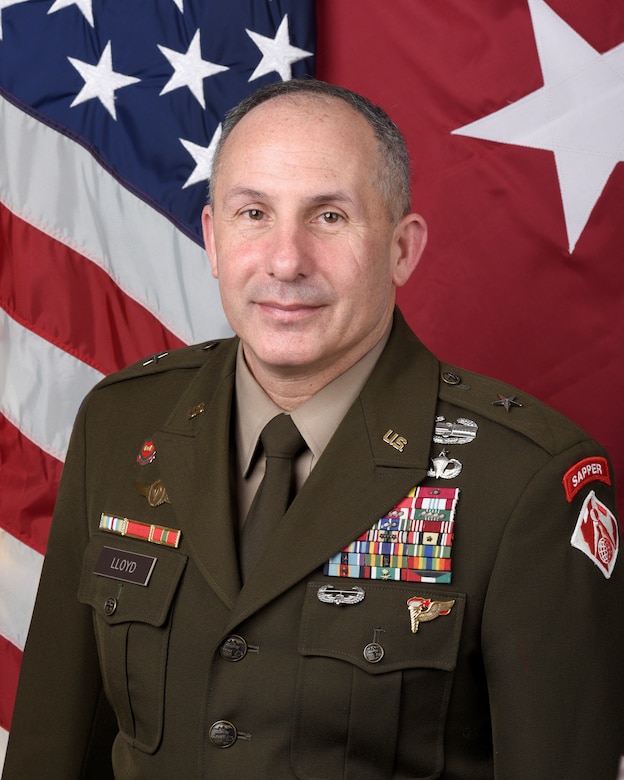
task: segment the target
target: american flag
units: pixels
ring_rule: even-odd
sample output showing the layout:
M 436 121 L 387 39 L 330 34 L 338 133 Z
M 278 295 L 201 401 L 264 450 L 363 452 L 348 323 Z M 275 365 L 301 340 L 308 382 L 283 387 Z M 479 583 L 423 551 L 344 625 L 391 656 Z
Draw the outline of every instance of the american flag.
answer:
M 150 353 L 229 333 L 201 245 L 199 219 L 206 194 L 205 181 L 223 113 L 251 90 L 271 80 L 312 75 L 358 90 L 385 108 L 404 130 L 412 156 L 414 206 L 430 223 L 430 241 L 425 257 L 399 301 L 410 323 L 439 357 L 500 378 L 540 397 L 580 423 L 611 452 L 620 481 L 624 472 L 624 429 L 619 409 L 624 367 L 618 355 L 624 332 L 624 223 L 617 208 L 624 197 L 624 53 L 624 6 L 603 0 L 443 0 L 231 0 L 123 0 L 0 0 L 0 767 L 9 728 L 18 673 L 69 432 L 80 399 L 100 377 Z
M 0 0 L 0 341 L 0 765 L 4 755 L 21 659 L 46 543 L 52 508 L 74 415 L 82 397 L 99 378 L 145 355 L 229 333 L 201 243 L 200 214 L 207 195 L 207 174 L 224 113 L 250 91 L 269 81 L 314 73 L 314 4 L 305 0 L 237 0 L 228 3 L 199 0 L 155 0 L 149 3 L 106 0 Z

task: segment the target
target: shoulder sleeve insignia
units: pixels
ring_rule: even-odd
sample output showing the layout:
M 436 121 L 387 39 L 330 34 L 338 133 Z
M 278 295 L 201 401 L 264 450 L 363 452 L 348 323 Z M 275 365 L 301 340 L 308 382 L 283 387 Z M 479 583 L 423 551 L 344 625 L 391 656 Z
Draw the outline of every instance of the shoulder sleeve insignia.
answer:
M 609 508 L 602 503 L 596 496 L 594 491 L 590 491 L 582 506 L 571 540 L 571 545 L 586 554 L 596 565 L 608 580 L 613 571 L 618 553 L 619 545 L 618 524 L 616 518 Z
M 583 459 L 571 467 L 565 474 L 563 478 L 563 484 L 568 502 L 571 502 L 576 495 L 583 487 L 586 484 L 593 481 L 601 481 L 611 486 L 611 480 L 608 463 L 605 457 L 598 456 Z

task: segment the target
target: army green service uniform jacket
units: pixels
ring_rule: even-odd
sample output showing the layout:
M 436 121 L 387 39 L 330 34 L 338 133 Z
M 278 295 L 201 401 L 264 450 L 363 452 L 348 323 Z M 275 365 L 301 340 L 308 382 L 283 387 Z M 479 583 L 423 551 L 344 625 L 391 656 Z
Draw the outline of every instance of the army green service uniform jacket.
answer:
M 66 464 L 23 667 L 4 775 L 5 780 L 143 779 L 280 780 L 383 780 L 394 778 L 461 780 L 614 780 L 624 733 L 624 561 L 618 560 L 608 576 L 618 544 L 613 535 L 614 492 L 605 452 L 577 427 L 531 397 L 500 383 L 443 365 L 415 338 L 397 311 L 389 342 L 357 401 L 352 406 L 242 589 L 239 581 L 231 431 L 236 339 L 187 348 L 105 378 L 86 398 L 77 419 Z M 393 579 L 392 559 L 356 576 L 325 575 L 324 564 L 368 531 L 415 487 L 456 491 L 450 582 Z M 99 528 L 125 520 L 146 533 L 143 539 Z M 440 611 L 436 619 L 419 618 L 414 603 Z

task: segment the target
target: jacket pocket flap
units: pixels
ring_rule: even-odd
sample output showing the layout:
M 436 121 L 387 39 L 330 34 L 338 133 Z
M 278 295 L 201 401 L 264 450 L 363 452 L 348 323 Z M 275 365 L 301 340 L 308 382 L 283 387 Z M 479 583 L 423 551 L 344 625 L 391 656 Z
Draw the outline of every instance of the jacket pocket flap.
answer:
M 187 555 L 163 547 L 124 537 L 100 534 L 95 534 L 88 545 L 84 554 L 78 600 L 93 607 L 97 614 L 109 625 L 132 621 L 157 626 L 163 625 L 170 610 L 171 604 L 187 562 Z
M 301 655 L 330 657 L 346 661 L 369 673 L 376 674 L 407 668 L 425 668 L 451 670 L 455 667 L 466 598 L 465 594 L 419 583 L 407 583 L 357 580 L 357 585 L 363 593 L 363 598 L 357 603 L 340 603 L 321 600 L 323 586 L 348 589 L 354 584 L 352 580 L 331 583 L 326 580 L 308 583 L 299 639 L 299 651 Z

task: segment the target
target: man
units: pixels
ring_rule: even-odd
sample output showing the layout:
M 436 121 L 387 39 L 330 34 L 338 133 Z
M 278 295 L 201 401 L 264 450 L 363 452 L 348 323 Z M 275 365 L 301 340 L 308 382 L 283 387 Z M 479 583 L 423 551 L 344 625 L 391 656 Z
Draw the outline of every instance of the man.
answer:
M 611 468 L 604 452 L 578 428 L 534 399 L 505 385 L 440 363 L 413 335 L 394 306 L 395 293 L 416 267 L 426 241 L 425 223 L 409 207 L 409 168 L 402 138 L 384 113 L 355 94 L 311 80 L 265 87 L 234 110 L 226 124 L 215 161 L 204 225 L 207 254 L 220 286 L 224 310 L 238 338 L 199 345 L 143 362 L 101 382 L 81 407 L 70 447 L 23 669 L 4 778 L 53 778 L 435 778 L 450 780 L 614 780 L 623 744 L 624 576 L 618 549 Z M 276 527 L 245 541 L 256 516 L 252 502 L 267 462 L 259 436 L 267 422 L 286 411 L 305 441 L 294 459 L 297 494 Z

